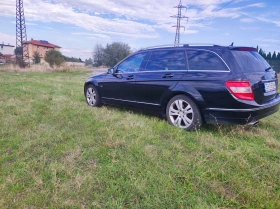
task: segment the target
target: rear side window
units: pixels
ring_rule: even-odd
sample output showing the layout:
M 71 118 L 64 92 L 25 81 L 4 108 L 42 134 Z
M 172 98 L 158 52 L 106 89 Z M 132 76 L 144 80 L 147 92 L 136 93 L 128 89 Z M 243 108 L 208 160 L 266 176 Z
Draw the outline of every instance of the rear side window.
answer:
M 252 51 L 232 51 L 232 53 L 234 57 L 239 65 L 242 71 L 246 73 L 247 72 L 263 72 L 270 66 L 266 61 L 258 52 Z
M 183 50 L 178 51 L 172 50 L 164 50 L 162 51 L 158 51 L 152 52 L 148 62 L 145 70 L 148 71 L 168 70 L 187 70 L 186 66 L 185 51 Z
M 191 51 L 187 51 L 189 67 L 189 70 L 208 71 L 216 71 L 214 70 L 223 71 L 227 71 L 229 70 L 221 59 L 214 53 L 206 51 L 199 50 L 195 51 L 196 50 L 189 50 Z

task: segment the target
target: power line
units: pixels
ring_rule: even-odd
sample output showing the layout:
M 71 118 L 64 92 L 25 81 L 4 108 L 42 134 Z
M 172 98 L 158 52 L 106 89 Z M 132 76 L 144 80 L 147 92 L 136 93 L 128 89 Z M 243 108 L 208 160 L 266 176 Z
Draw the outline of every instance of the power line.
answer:
M 213 1 L 213 2 L 209 4 L 202 10 L 197 14 L 197 16 L 207 9 L 209 6 L 213 5 L 216 0 Z
M 196 24 L 201 23 L 201 22 L 214 16 L 215 13 L 224 9 L 236 0 L 233 0 L 229 2 L 221 7 L 217 10 L 212 13 L 213 14 L 209 16 L 204 18 L 198 22 L 196 22 Z

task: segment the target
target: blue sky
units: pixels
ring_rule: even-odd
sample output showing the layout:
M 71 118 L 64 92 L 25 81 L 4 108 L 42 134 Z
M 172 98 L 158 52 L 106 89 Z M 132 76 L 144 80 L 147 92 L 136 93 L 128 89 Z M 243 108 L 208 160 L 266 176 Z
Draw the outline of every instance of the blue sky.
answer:
M 114 41 L 126 42 L 135 50 L 145 47 L 157 45 L 170 44 L 174 44 L 175 32 L 175 28 L 171 27 L 176 24 L 176 19 L 169 17 L 178 13 L 174 6 L 179 3 L 179 0 L 165 0 L 161 1 L 143 0 L 135 0 L 131 1 L 123 0 L 23 0 L 24 5 L 27 28 L 28 39 L 47 40 L 52 43 L 62 47 L 61 51 L 64 55 L 78 57 L 83 59 L 91 57 L 94 45 L 99 44 L 105 45 Z M 188 7 L 188 10 L 183 10 L 183 14 L 189 17 L 189 21 L 182 20 L 182 24 L 186 27 L 181 33 L 181 43 L 211 43 L 223 45 L 228 45 L 234 42 L 234 45 L 257 46 L 263 48 L 265 52 L 272 51 L 280 52 L 280 0 L 182 0 L 182 4 Z M 0 42 L 15 44 L 15 1 L 11 0 L 1 0 L 0 13 Z

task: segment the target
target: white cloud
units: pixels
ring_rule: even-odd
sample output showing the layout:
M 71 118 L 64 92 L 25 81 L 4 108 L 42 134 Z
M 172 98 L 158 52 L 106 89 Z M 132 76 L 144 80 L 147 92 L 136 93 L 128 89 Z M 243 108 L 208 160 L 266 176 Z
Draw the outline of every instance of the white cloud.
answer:
M 254 3 L 256 4 L 251 4 L 245 7 L 257 7 L 261 8 L 266 6 L 266 4 L 264 3 Z
M 70 53 L 73 52 L 73 51 L 74 50 L 70 49 L 63 48 L 59 50 L 62 52 Z
M 239 20 L 242 22 L 249 23 L 251 23 L 255 21 L 255 20 L 251 18 L 244 18 Z
M 256 21 L 263 22 L 273 24 L 274 24 L 279 27 L 280 27 L 280 19 L 279 21 L 277 20 L 273 20 L 263 16 L 257 15 L 258 16 L 251 15 L 247 13 L 241 12 L 239 12 L 239 14 L 243 15 L 251 19 L 258 20 Z
M 160 28 L 173 33 L 172 25 L 176 24 L 176 20 L 169 17 L 178 13 L 176 8 L 172 8 L 178 3 L 171 0 L 159 1 L 141 0 L 128 1 L 126 0 L 74 0 L 24 0 L 26 18 L 30 21 L 49 22 L 55 22 L 74 25 L 92 32 L 109 36 L 114 35 L 124 37 L 147 38 L 158 38 L 159 35 L 155 29 Z M 190 34 L 197 33 L 196 27 L 203 27 L 204 24 L 194 24 L 205 19 L 222 18 L 236 18 L 240 16 L 239 11 L 244 8 L 239 7 L 233 8 L 226 8 L 220 11 L 216 12 L 223 5 L 230 2 L 229 0 L 189 0 L 187 6 L 189 7 L 186 14 L 190 19 L 190 23 L 183 22 L 187 27 L 185 33 Z M 14 3 L 9 0 L 2 0 L 0 11 L 1 16 L 14 16 Z M 249 7 L 261 7 L 265 5 L 264 3 L 257 3 L 246 6 Z M 97 37 L 92 35 L 92 38 Z M 240 0 L 235 2 L 242 2 Z
M 128 37 L 154 38 L 159 37 L 152 25 L 142 23 L 118 18 L 104 18 L 75 11 L 71 6 L 60 3 L 58 4 L 53 4 L 45 2 L 41 0 L 25 0 L 25 13 L 26 19 L 31 21 L 50 22 L 56 22 L 74 25 L 85 29 L 91 31 L 104 34 L 110 34 L 123 36 Z M 4 16 L 14 16 L 14 5 L 10 4 L 9 0 L 4 0 L 3 4 L 0 8 L 0 13 Z M 79 0 L 80 3 L 85 0 Z
M 8 34 L 4 33 L 1 33 L 0 31 L 0 43 L 10 44 L 15 46 L 16 42 L 16 37 L 13 35 Z
M 280 43 L 280 39 L 270 39 L 260 38 L 256 38 L 258 39 L 253 39 L 255 40 L 264 42 L 275 43 Z
M 240 27 L 241 30 L 258 30 L 261 28 L 259 27 Z
M 260 44 L 257 46 L 262 47 L 269 47 L 271 45 L 265 44 Z
M 85 36 L 99 38 L 110 39 L 110 36 L 101 34 L 87 33 L 70 33 L 73 35 Z

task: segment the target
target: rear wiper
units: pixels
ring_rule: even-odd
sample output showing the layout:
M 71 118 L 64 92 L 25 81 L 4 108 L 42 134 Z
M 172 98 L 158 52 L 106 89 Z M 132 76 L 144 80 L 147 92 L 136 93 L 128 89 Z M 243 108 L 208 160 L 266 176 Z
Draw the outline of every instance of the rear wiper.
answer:
M 273 68 L 271 66 L 266 69 L 265 70 L 266 72 L 271 69 Z

